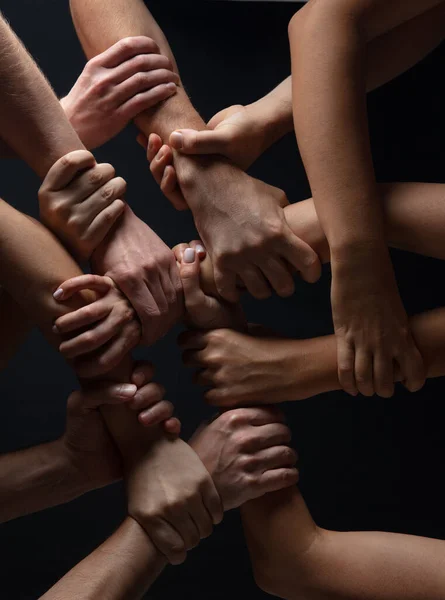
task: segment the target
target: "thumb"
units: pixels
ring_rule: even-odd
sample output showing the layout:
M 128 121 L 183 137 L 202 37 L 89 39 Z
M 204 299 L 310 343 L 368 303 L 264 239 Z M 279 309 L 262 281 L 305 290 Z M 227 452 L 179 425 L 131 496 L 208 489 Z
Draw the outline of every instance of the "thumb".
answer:
M 171 134 L 169 142 L 172 148 L 186 154 L 223 154 L 227 147 L 227 133 L 222 130 L 208 131 L 210 130 L 197 131 L 190 129 L 183 129 L 175 131 Z
M 194 248 L 186 248 L 183 253 L 183 257 L 180 267 L 180 274 L 182 282 L 186 308 L 195 307 L 201 304 L 205 298 L 204 294 L 200 286 L 200 280 L 199 276 L 200 272 L 200 263 L 196 256 L 196 252 Z

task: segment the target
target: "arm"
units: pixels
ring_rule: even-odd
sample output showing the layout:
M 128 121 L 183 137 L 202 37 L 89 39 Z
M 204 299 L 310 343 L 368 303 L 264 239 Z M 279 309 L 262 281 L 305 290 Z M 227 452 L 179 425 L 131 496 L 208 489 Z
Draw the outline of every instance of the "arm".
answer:
M 290 295 L 294 285 L 287 269 L 281 266 L 282 260 L 295 266 L 308 281 L 315 281 L 319 275 L 319 264 L 316 257 L 308 247 L 290 233 L 283 220 L 282 207 L 288 202 L 283 192 L 249 177 L 231 164 L 217 157 L 194 157 L 176 154 L 175 163 L 181 190 L 188 205 L 191 209 L 201 236 L 214 260 L 217 286 L 228 300 L 237 298 L 235 282 L 238 274 L 255 297 L 264 298 L 271 294 L 265 280 L 269 280 L 272 286 L 280 295 Z M 142 0 L 75 0 L 70 3 L 75 25 L 86 54 L 90 58 L 125 36 L 144 35 L 152 37 L 158 44 L 162 52 L 173 60 L 167 41 Z M 154 132 L 166 141 L 173 130 L 183 127 L 205 129 L 204 123 L 192 106 L 184 90 L 181 86 L 177 94 L 152 111 L 145 111 L 136 120 L 137 125 L 147 138 Z M 270 268 L 270 258 L 279 266 L 274 270 Z
M 359 391 L 367 395 L 375 393 L 385 396 L 393 392 L 394 364 L 401 370 L 405 385 L 412 391 L 419 389 L 423 381 L 423 369 L 420 356 L 410 333 L 406 314 L 401 302 L 385 241 L 381 206 L 374 174 L 367 126 L 365 64 L 366 43 L 441 3 L 437 0 L 420 5 L 416 2 L 405 2 L 402 7 L 397 3 L 340 1 L 325 3 L 314 0 L 294 16 L 289 28 L 292 58 L 294 118 L 297 136 L 311 186 L 316 208 L 331 249 L 333 279 L 331 292 L 334 324 L 338 344 L 339 378 L 345 390 L 355 395 Z
M 77 565 L 40 599 L 43 600 L 59 600 L 63 598 L 75 598 L 79 600 L 136 600 L 142 597 L 166 565 L 165 559 L 156 549 L 139 524 L 128 516 L 117 531 L 104 543 L 90 555 Z
M 0 523 L 70 501 L 91 489 L 83 473 L 76 468 L 71 460 L 71 456 L 62 439 L 29 449 L 7 454 L 0 456 Z
M 443 541 L 398 534 L 375 532 L 333 532 L 318 528 L 312 519 L 301 495 L 297 489 L 270 495 L 242 506 L 243 522 L 257 583 L 267 592 L 289 600 L 394 600 L 440 600 L 443 596 L 445 585 L 445 545 Z
M 236 329 L 227 317 L 216 326 L 220 329 L 203 336 L 184 336 L 185 363 L 205 369 L 198 377 L 198 382 L 214 388 L 206 392 L 206 397 L 211 403 L 222 406 L 232 406 L 259 402 L 268 403 L 302 399 L 340 388 L 338 377 L 335 338 L 330 336 L 304 340 L 294 340 L 260 336 L 256 338 L 220 327 Z M 444 186 L 439 184 L 403 183 L 380 186 L 380 191 L 383 201 L 387 240 L 390 246 L 441 259 L 445 259 L 445 247 L 443 241 L 443 224 L 445 220 L 445 210 L 443 200 Z M 410 324 L 414 337 L 423 357 L 428 377 L 443 376 L 442 363 L 445 344 L 442 326 L 445 310 L 441 309 L 412 317 Z M 285 212 L 289 226 L 316 251 L 323 263 L 330 262 L 330 251 L 312 200 L 308 200 L 286 207 Z M 208 295 L 207 302 L 217 295 L 214 284 L 211 261 L 208 255 L 201 263 L 201 285 Z M 205 314 L 201 305 L 199 317 L 203 318 Z M 177 248 L 183 253 L 186 245 Z M 184 290 L 189 286 L 184 279 Z
M 182 130 L 173 134 L 169 139 L 173 148 L 187 154 L 220 154 L 226 157 L 245 170 L 268 148 L 287 133 L 293 131 L 292 98 L 292 81 L 290 76 L 269 93 L 255 102 L 245 106 L 235 105 L 217 113 L 208 123 L 209 131 Z M 409 69 L 440 44 L 443 38 L 445 9 L 442 5 L 397 26 L 367 43 L 365 60 L 366 86 L 367 92 L 377 88 Z

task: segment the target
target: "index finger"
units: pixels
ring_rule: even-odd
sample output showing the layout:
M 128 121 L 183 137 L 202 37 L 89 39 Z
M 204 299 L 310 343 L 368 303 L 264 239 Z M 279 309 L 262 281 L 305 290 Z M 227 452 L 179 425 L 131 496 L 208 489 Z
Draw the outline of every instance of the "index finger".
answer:
M 80 172 L 93 167 L 97 164 L 93 155 L 88 150 L 77 150 L 67 154 L 59 159 L 51 168 L 46 176 L 42 187 L 47 187 L 54 191 L 58 191 L 66 187 Z
M 291 232 L 290 232 L 286 239 L 284 249 L 282 254 L 288 261 L 292 265 L 300 272 L 304 280 L 310 283 L 316 282 L 321 277 L 321 264 L 317 253 L 305 242 Z
M 93 59 L 97 64 L 107 68 L 114 68 L 123 62 L 139 54 L 149 54 L 153 53 L 157 54 L 161 53 L 159 47 L 154 40 L 146 36 L 137 36 L 133 37 L 128 37 L 121 40 L 116 43 L 107 50 Z

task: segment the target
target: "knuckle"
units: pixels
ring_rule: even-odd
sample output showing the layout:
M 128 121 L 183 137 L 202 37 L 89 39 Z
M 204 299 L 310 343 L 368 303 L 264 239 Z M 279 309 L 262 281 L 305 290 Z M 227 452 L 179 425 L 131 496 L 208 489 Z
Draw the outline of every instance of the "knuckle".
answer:
M 99 185 L 103 183 L 104 181 L 104 176 L 100 169 L 96 168 L 92 168 L 88 173 L 88 183 L 91 185 Z

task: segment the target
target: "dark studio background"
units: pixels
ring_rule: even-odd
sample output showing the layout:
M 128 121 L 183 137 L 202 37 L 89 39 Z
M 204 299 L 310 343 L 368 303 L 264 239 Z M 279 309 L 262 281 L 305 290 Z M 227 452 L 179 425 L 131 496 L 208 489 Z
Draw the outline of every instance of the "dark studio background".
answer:
M 414 396 L 399 388 L 393 400 L 350 398 L 342 393 L 329 394 L 285 407 L 301 459 L 301 487 L 317 523 L 332 529 L 381 529 L 445 538 L 443 475 L 444 457 L 444 380 L 434 380 Z M 173 48 L 193 102 L 206 119 L 228 104 L 253 102 L 289 74 L 287 24 L 297 5 L 217 2 L 167 2 L 149 2 Z M 87 495 L 67 505 L 9 523 L 0 527 L 0 598 L 7 600 L 34 600 L 113 531 L 123 515 L 124 505 L 121 485 Z M 380 180 L 443 181 L 443 96 L 440 92 L 445 56 L 443 46 L 416 68 L 370 96 L 370 116 L 376 166 Z M 57 438 L 63 431 L 65 400 L 76 384 L 71 372 L 35 331 L 0 378 L 3 409 L 0 425 L 0 452 L 6 452 Z M 173 597 L 217 600 L 267 597 L 254 587 L 237 513 L 230 513 L 214 535 L 191 554 L 185 566 L 167 569 L 146 597 L 165 600 Z M 60 96 L 67 93 L 85 63 L 71 23 L 67 0 L 2 0 L 1 8 L 42 68 Z M 128 199 L 132 206 L 170 245 L 193 238 L 193 226 L 189 215 L 176 213 L 163 198 L 151 178 L 133 129 L 129 130 L 97 152 L 98 159 L 113 163 L 119 173 L 129 181 Z M 248 302 L 249 318 L 295 337 L 308 337 L 332 332 L 329 304 L 329 271 L 314 287 L 299 282 L 295 296 L 287 301 L 275 299 L 262 303 Z M 157 378 L 167 386 L 169 399 L 173 399 L 188 435 L 208 412 L 187 371 L 181 367 L 174 332 L 152 350 L 140 353 L 156 362 Z M 393 253 L 404 301 L 411 313 L 444 304 L 443 281 L 445 269 L 441 262 L 402 253 Z M 265 155 L 252 169 L 252 174 L 286 190 L 291 201 L 298 201 L 310 195 L 293 136 L 289 136 Z M 0 163 L 1 196 L 23 211 L 36 215 L 38 181 L 23 164 Z

